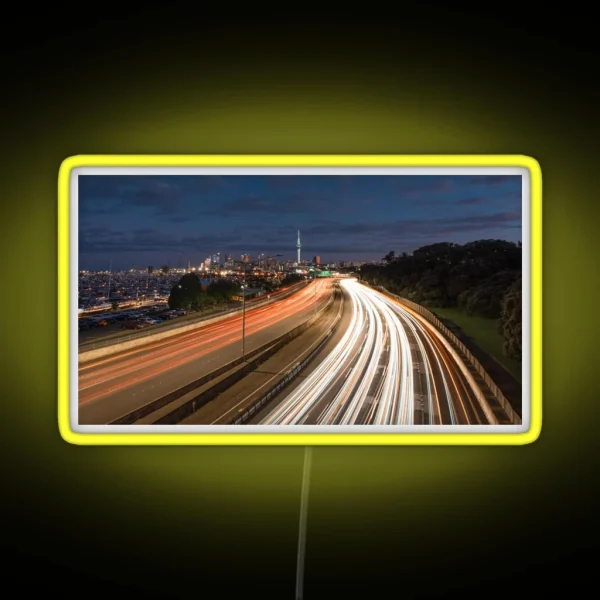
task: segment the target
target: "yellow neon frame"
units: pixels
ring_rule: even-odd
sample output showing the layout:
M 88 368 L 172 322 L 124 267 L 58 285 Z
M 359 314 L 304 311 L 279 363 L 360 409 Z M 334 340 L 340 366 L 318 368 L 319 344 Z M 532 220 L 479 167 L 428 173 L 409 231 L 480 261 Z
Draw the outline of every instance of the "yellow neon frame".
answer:
M 532 443 L 538 439 L 542 425 L 542 180 L 540 164 L 534 159 L 523 155 L 256 155 L 77 155 L 64 160 L 59 170 L 58 189 L 58 419 L 60 435 L 69 443 L 80 445 L 284 445 L 304 446 L 315 445 L 355 446 L 418 445 L 522 445 Z M 211 167 L 235 167 L 514 167 L 527 169 L 530 174 L 531 196 L 531 394 L 530 429 L 522 433 L 414 433 L 297 433 L 122 433 L 79 433 L 71 429 L 69 411 L 69 218 L 70 174 L 72 169 L 80 167 Z

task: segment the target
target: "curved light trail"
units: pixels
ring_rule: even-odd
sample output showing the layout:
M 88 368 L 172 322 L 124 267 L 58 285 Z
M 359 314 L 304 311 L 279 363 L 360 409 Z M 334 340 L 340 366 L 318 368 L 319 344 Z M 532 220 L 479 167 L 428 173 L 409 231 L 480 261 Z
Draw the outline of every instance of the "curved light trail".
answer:
M 170 370 L 198 359 L 241 340 L 242 316 L 236 315 L 222 321 L 181 334 L 176 334 L 164 340 L 115 356 L 81 365 L 79 369 L 79 404 L 83 405 L 100 399 L 109 394 L 124 390 L 138 383 L 157 377 Z M 247 339 L 254 334 L 281 323 L 287 318 L 305 312 L 308 318 L 317 307 L 322 306 L 331 296 L 331 281 L 319 280 L 288 297 L 258 308 L 247 310 L 245 318 L 245 335 Z
M 341 283 L 349 297 L 352 312 L 350 324 L 343 337 L 322 361 L 313 373 L 291 392 L 262 420 L 261 424 L 286 425 L 316 424 L 321 425 L 440 425 L 490 424 L 494 416 L 480 402 L 482 393 L 465 366 L 437 329 L 420 316 L 386 296 L 353 280 L 346 280 Z

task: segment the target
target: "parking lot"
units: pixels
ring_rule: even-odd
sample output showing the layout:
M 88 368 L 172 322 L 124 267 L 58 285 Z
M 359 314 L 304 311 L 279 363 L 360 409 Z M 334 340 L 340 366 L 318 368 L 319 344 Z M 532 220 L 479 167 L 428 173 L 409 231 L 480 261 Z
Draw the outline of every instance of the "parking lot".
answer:
M 171 310 L 164 305 L 110 313 L 79 318 L 79 343 L 98 340 L 108 335 L 126 331 L 133 331 L 150 327 L 156 324 L 175 319 L 185 314 L 184 310 Z
M 175 319 L 187 320 L 217 314 L 227 310 L 242 307 L 242 302 L 236 300 L 208 307 L 201 311 L 192 311 L 188 313 L 184 310 L 171 310 L 165 303 L 105 313 L 79 317 L 79 345 L 96 341 L 100 342 L 110 335 L 112 340 L 117 333 L 133 333 L 137 330 L 144 329 Z M 254 303 L 263 301 L 264 297 L 258 296 L 246 301 L 246 305 L 250 308 Z M 283 288 L 279 293 L 285 293 L 287 288 Z M 271 299 L 271 294 L 266 297 Z

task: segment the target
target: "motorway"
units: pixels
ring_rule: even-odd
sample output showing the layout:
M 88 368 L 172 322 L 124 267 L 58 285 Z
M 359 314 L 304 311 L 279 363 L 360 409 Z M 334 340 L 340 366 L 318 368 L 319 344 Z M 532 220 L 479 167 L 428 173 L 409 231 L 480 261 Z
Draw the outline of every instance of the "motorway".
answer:
M 129 412 L 171 392 L 240 357 L 242 349 L 242 315 L 235 315 L 222 321 L 119 354 L 82 364 L 79 368 L 79 424 L 106 424 Z M 332 292 L 332 281 L 324 279 L 312 283 L 291 296 L 247 312 L 245 319 L 245 351 L 249 352 L 289 331 L 308 319 L 314 311 L 327 302 Z
M 305 359 L 318 348 L 328 334 L 336 335 L 332 330 L 339 317 L 343 317 L 342 293 L 336 293 L 330 307 L 305 331 L 263 362 L 254 370 L 219 394 L 217 398 L 198 409 L 192 415 L 181 421 L 179 425 L 227 425 L 241 413 L 262 398 L 274 387 L 301 361 Z
M 102 343 L 109 335 L 112 342 L 118 342 L 118 337 L 128 338 L 131 334 L 135 336 L 135 332 L 123 329 L 124 321 L 117 322 L 88 330 L 79 331 L 79 342 L 80 350 L 88 344 L 96 342 Z M 152 325 L 144 332 L 154 331 L 159 332 L 164 331 L 163 327 L 175 325 L 187 325 L 205 318 L 211 318 L 226 310 L 241 308 L 242 303 L 238 301 L 232 301 L 228 303 L 209 308 L 204 311 L 192 312 L 186 316 L 178 317 L 164 324 Z M 79 316 L 79 318 L 91 317 L 100 318 L 107 316 L 115 316 L 120 313 L 134 311 L 146 314 L 148 309 L 152 306 L 158 306 L 167 311 L 169 310 L 168 304 L 158 304 L 154 302 L 145 302 L 138 305 L 113 311 L 99 311 Z M 269 297 L 274 300 L 279 296 L 282 296 L 290 291 L 290 286 L 270 293 Z M 247 308 L 251 308 L 255 304 L 265 300 L 264 296 L 246 300 Z
M 340 284 L 347 295 L 345 305 L 350 307 L 349 314 L 344 315 L 345 326 L 324 348 L 301 378 L 283 392 L 280 400 L 251 423 L 266 425 L 462 425 L 495 423 L 493 411 L 488 407 L 484 410 L 478 399 L 482 393 L 468 369 L 441 333 L 421 316 L 379 292 L 348 279 Z

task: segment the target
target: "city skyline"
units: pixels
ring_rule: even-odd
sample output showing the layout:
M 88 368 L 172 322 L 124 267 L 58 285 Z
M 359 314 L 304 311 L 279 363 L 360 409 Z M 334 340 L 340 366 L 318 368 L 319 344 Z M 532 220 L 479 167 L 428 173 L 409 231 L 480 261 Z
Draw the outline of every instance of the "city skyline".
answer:
M 228 253 L 238 260 L 241 254 L 273 256 L 279 254 L 282 261 L 296 260 L 298 230 L 302 236 L 302 259 L 309 259 L 318 254 L 324 263 L 379 260 L 390 251 L 409 252 L 428 244 L 447 241 L 461 244 L 478 239 L 503 239 L 515 242 L 521 240 L 521 177 L 500 175 L 428 176 L 317 176 L 104 176 L 79 176 L 79 268 L 85 270 L 106 270 L 111 261 L 114 270 L 168 265 L 174 268 L 201 264 L 207 257 L 220 252 L 222 258 Z

